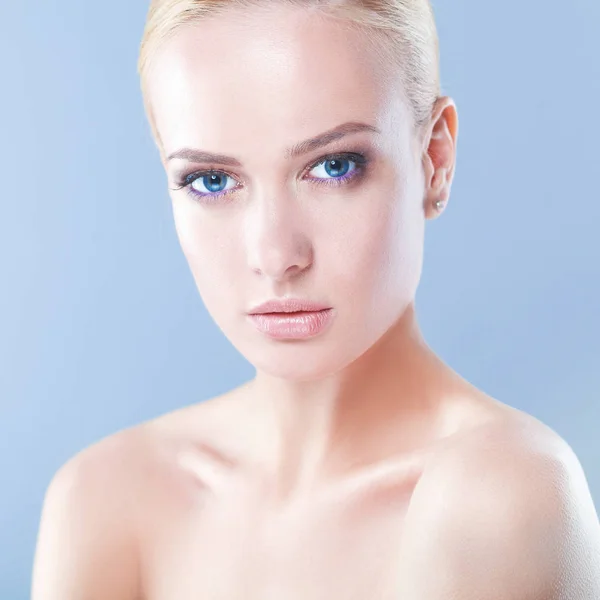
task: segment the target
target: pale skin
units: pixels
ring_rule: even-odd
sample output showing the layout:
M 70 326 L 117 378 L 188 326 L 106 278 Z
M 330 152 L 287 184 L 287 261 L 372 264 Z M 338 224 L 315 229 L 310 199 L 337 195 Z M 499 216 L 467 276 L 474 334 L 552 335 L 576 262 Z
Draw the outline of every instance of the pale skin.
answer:
M 181 30 L 159 53 L 150 88 L 179 241 L 206 307 L 232 344 L 257 368 L 253 380 L 216 398 L 174 411 L 113 435 L 80 452 L 57 472 L 45 496 L 33 574 L 32 600 L 394 600 L 591 600 L 600 598 L 600 528 L 581 464 L 565 441 L 538 420 L 476 389 L 435 355 L 419 332 L 414 299 L 421 271 L 425 223 L 441 214 L 433 203 L 448 200 L 455 166 L 458 117 L 452 98 L 440 97 L 423 132 L 415 132 L 402 86 L 366 51 L 359 35 L 304 10 L 274 7 L 266 14 L 247 9 Z M 250 323 L 245 314 L 256 303 L 285 294 L 327 302 L 335 311 L 334 324 L 321 336 L 294 342 L 270 340 Z M 341 153 L 368 153 L 371 160 L 364 175 L 345 185 L 328 187 L 309 180 L 332 178 L 317 161 Z M 176 172 L 188 174 L 210 169 L 227 175 L 221 185 L 235 192 L 195 200 L 176 188 Z M 380 131 L 357 131 L 290 159 L 284 149 L 348 122 L 370 124 Z M 239 166 L 167 158 L 184 147 L 236 157 Z M 195 191 L 215 194 L 197 179 Z

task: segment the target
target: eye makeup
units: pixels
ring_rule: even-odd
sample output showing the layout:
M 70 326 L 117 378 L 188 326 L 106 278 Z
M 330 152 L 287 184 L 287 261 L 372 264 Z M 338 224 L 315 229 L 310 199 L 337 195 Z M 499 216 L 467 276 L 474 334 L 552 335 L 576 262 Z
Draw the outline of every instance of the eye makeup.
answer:
M 371 161 L 371 153 L 365 150 L 337 152 L 323 156 L 315 161 L 311 162 L 303 171 L 301 179 L 319 187 L 338 187 L 358 183 L 365 175 L 369 168 Z M 189 173 L 183 171 L 175 176 L 176 188 L 172 188 L 173 191 L 186 190 L 186 194 L 194 200 L 204 204 L 218 203 L 223 197 L 240 190 L 243 186 L 238 178 L 231 173 L 218 167 L 209 165 L 207 168 Z M 239 185 L 214 192 L 200 192 L 191 185 L 198 180 L 206 187 L 208 178 L 219 178 L 219 177 L 234 180 Z M 340 170 L 339 165 L 351 163 L 354 168 L 349 168 L 340 176 L 325 177 L 303 176 L 308 172 L 322 166 Z M 326 175 L 330 174 L 325 171 Z

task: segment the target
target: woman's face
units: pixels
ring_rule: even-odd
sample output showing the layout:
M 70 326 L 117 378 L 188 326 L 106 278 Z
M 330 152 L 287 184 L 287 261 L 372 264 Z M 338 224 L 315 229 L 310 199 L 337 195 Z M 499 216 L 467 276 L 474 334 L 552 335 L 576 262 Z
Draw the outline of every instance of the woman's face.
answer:
M 343 368 L 370 348 L 401 316 L 414 297 L 421 272 L 424 227 L 423 174 L 411 118 L 401 85 L 390 77 L 358 32 L 341 28 L 339 22 L 301 9 L 269 5 L 268 10 L 234 11 L 180 30 L 158 53 L 148 88 L 162 148 L 179 240 L 206 308 L 233 345 L 260 371 L 291 380 L 316 379 Z M 320 335 L 300 340 L 274 340 L 258 330 L 246 313 L 257 304 L 284 295 L 317 301 L 333 308 L 331 324 Z M 303 152 L 291 154 L 286 149 L 348 123 L 365 125 L 320 146 L 308 145 Z M 167 158 L 185 148 L 229 156 L 215 160 Z M 188 175 L 187 187 L 174 191 Z

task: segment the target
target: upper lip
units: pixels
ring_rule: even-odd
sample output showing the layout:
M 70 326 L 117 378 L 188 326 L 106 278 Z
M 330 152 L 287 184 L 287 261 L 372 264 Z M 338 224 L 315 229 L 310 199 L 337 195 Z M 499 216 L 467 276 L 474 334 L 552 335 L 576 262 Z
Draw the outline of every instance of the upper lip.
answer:
M 318 311 L 331 308 L 330 306 L 322 303 L 299 298 L 284 298 L 280 299 L 271 299 L 251 309 L 248 314 L 275 313 L 284 313 L 302 311 Z

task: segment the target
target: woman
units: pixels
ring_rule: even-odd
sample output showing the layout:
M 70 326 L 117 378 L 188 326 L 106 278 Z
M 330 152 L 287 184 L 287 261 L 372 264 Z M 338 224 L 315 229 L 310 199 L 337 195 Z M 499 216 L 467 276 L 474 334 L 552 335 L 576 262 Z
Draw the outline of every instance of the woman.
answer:
M 104 439 L 71 459 L 54 477 L 45 499 L 33 577 L 33 600 L 351 599 L 362 600 L 590 600 L 600 598 L 600 527 L 582 468 L 567 443 L 541 422 L 477 390 L 436 356 L 419 333 L 414 300 L 421 272 L 425 221 L 441 215 L 447 203 L 455 167 L 458 120 L 453 100 L 440 95 L 436 31 L 427 0 L 351 2 L 268 2 L 161 0 L 151 4 L 140 60 L 142 88 L 152 129 L 168 179 L 178 237 L 204 303 L 223 332 L 257 370 L 253 380 L 217 398 L 164 415 Z

